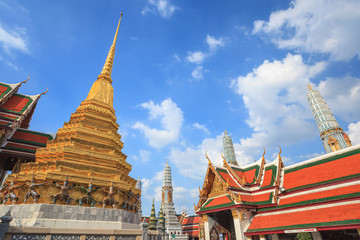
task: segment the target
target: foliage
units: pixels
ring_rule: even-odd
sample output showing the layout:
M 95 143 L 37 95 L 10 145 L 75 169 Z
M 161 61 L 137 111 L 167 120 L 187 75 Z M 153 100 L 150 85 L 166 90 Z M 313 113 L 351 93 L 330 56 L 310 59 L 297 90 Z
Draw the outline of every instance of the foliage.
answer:
M 312 240 L 312 238 L 311 234 L 307 232 L 302 232 L 304 233 L 298 233 L 296 237 L 297 237 L 298 240 Z

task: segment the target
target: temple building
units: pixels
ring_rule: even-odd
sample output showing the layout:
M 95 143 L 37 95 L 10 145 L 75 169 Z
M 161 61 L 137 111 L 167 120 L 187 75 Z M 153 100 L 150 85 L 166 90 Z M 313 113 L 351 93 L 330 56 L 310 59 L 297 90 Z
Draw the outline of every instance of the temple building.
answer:
M 233 148 L 230 136 L 225 132 L 223 144 L 225 155 L 222 166 L 214 165 L 208 157 L 208 167 L 203 185 L 200 190 L 198 203 L 194 207 L 198 216 L 199 238 L 207 240 L 218 240 L 269 239 L 273 240 L 284 239 L 297 239 L 298 234 L 311 234 L 312 239 L 316 240 L 339 239 L 360 239 L 360 145 L 352 146 L 350 141 L 337 122 L 318 91 L 313 90 L 309 87 L 308 99 L 314 116 L 318 125 L 327 154 L 292 165 L 285 167 L 281 157 L 281 149 L 275 159 L 271 161 L 265 160 L 265 152 L 257 162 L 240 167 L 232 157 Z M 196 232 L 196 225 L 189 224 L 189 232 Z M 186 229 L 184 223 L 182 228 Z
M 339 125 L 332 113 L 330 109 L 324 100 L 319 91 L 312 89 L 308 83 L 308 90 L 307 99 L 318 128 L 320 132 L 320 137 L 323 143 L 325 149 L 327 153 L 332 152 L 352 146 L 351 142 L 348 136 Z
M 121 136 L 118 132 L 119 126 L 116 122 L 115 111 L 113 107 L 113 91 L 111 74 L 114 60 L 116 42 L 121 21 L 120 17 L 112 45 L 100 74 L 92 86 L 87 96 L 63 127 L 58 130 L 55 139 L 50 138 L 45 147 L 36 149 L 35 162 L 21 163 L 19 171 L 13 173 L 8 176 L 1 192 L 5 205 L 0 206 L 0 217 L 9 212 L 14 219 L 11 223 L 18 227 L 35 227 L 49 229 L 102 229 L 138 229 L 140 221 L 139 211 L 141 206 L 141 182 L 129 176 L 132 166 L 126 162 L 127 156 L 122 152 L 123 144 Z M 29 97 L 13 93 L 1 109 L 12 110 L 11 114 L 0 113 L 7 118 L 18 118 L 22 121 L 14 120 L 20 129 L 10 122 L 5 136 L 8 140 L 3 141 L 6 143 L 17 137 L 16 131 L 28 133 L 27 127 L 36 102 L 40 96 Z M 9 87 L 6 93 L 17 90 L 15 85 Z M 16 96 L 16 105 L 10 100 Z M 15 134 L 9 134 L 16 129 Z M 21 203 L 21 212 L 19 209 Z M 16 108 L 18 112 L 14 112 Z
M 0 183 L 2 183 L 7 171 L 10 171 L 15 173 L 19 172 L 21 163 L 32 162 L 35 160 L 35 152 L 40 147 L 45 147 L 48 140 L 52 140 L 53 139 L 52 135 L 40 132 L 29 130 L 30 122 L 36 107 L 38 101 L 45 92 L 37 95 L 26 95 L 18 93 L 18 91 L 22 85 L 28 82 L 29 78 L 26 80 L 15 84 L 11 84 L 0 82 Z
M 177 218 L 175 209 L 173 201 L 173 193 L 172 182 L 171 169 L 167 161 L 163 172 L 163 178 L 162 197 L 161 208 L 163 211 L 164 216 L 165 220 L 165 230 L 169 235 L 169 239 L 173 238 L 180 239 L 188 239 L 187 235 L 183 234 L 181 224 L 179 223 L 179 219 Z

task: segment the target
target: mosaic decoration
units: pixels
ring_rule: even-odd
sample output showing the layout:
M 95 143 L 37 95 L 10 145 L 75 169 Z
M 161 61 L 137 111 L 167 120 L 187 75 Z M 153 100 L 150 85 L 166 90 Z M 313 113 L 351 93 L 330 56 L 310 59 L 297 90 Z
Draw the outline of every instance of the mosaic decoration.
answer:
M 134 235 L 126 235 L 124 236 L 117 236 L 116 235 L 115 240 L 136 240 L 136 236 Z
M 46 236 L 47 235 L 12 235 L 11 238 L 11 240 L 45 240 Z
M 109 240 L 110 236 L 98 235 L 88 235 L 85 240 Z
M 53 235 L 51 238 L 51 240 L 78 240 L 80 239 L 80 235 Z

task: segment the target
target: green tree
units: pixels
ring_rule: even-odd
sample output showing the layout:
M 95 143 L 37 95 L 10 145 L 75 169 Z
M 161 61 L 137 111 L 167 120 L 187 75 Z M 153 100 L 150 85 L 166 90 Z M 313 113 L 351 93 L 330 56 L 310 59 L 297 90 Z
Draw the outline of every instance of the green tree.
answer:
M 297 239 L 300 240 L 312 240 L 312 238 L 311 234 L 307 232 L 302 232 L 304 233 L 298 233 L 297 235 Z

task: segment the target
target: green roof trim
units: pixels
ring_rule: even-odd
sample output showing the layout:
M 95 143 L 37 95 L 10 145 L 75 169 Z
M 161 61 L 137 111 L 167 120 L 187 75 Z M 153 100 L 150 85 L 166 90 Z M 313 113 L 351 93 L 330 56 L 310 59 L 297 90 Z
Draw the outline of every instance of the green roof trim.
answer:
M 285 174 L 293 172 L 306 168 L 318 165 L 329 162 L 337 160 L 343 158 L 358 154 L 360 153 L 360 149 L 356 149 L 354 150 L 337 155 L 329 157 L 324 159 L 309 163 L 299 166 L 287 169 L 284 172 Z
M 216 209 L 226 207 L 235 205 L 234 201 L 231 199 L 229 195 L 226 195 L 227 198 L 231 201 L 230 203 L 226 203 L 213 206 L 207 208 L 206 206 L 212 202 L 215 198 L 208 201 L 199 211 L 203 211 Z
M 13 95 L 13 96 L 17 96 L 25 98 L 29 100 L 23 108 L 23 109 L 19 111 L 15 111 L 2 108 L 0 108 L 2 111 L 7 112 L 19 114 L 22 114 L 29 106 L 33 101 L 34 100 L 30 97 L 25 95 L 21 95 L 21 94 L 16 93 L 14 94 Z
M 255 176 L 257 176 L 258 176 L 260 168 L 260 166 L 256 164 L 255 165 L 244 169 L 233 167 L 232 168 L 233 170 L 243 172 L 243 173 L 255 169 Z M 246 185 L 254 184 L 256 179 L 255 177 L 254 177 L 253 181 L 249 183 L 246 183 Z
M 267 200 L 256 202 L 243 201 L 242 200 L 243 204 L 252 205 L 258 205 L 271 204 L 272 202 L 273 197 L 273 193 L 271 192 L 269 196 L 269 199 Z
M 0 95 L 0 99 L 10 92 L 12 89 L 9 85 L 2 83 L 0 83 L 0 86 L 7 87 L 7 89 Z
M 52 135 L 44 133 L 33 131 L 26 129 L 19 128 L 18 130 L 17 128 L 17 131 L 27 133 L 29 133 L 41 136 L 49 137 L 49 140 L 52 140 L 53 139 Z
M 28 149 L 24 148 L 16 147 L 9 146 L 5 146 L 4 149 L 13 150 L 19 151 L 23 152 L 34 153 L 37 151 L 35 150 Z
M 359 197 L 360 196 L 360 192 L 356 192 L 358 193 L 352 193 L 348 194 L 340 195 L 329 197 L 327 197 L 316 199 L 304 201 L 288 204 L 272 207 L 260 209 L 259 208 L 258 212 L 262 212 L 270 210 L 277 210 L 286 208 L 290 207 L 306 205 L 315 203 L 319 203 L 326 202 L 334 200 L 340 200 L 348 198 L 357 197 Z
M 269 170 L 272 170 L 271 176 L 271 180 L 269 185 L 263 186 L 259 189 L 263 189 L 268 187 L 272 187 L 274 184 L 277 172 L 277 167 L 276 165 L 273 165 L 269 166 L 265 168 L 265 172 Z
M 360 219 L 353 219 L 349 220 L 338 221 L 328 222 L 314 223 L 302 224 L 292 225 L 275 227 L 269 228 L 251 229 L 246 231 L 246 233 L 259 232 L 269 231 L 282 230 L 294 229 L 301 228 L 321 227 L 335 226 L 344 225 L 356 224 L 360 224 Z
M 0 116 L 0 119 L 13 121 L 18 119 L 20 117 L 18 116 L 15 117 L 15 116 L 12 118 L 7 117 L 3 116 Z
M 335 182 L 339 181 L 346 180 L 354 178 L 360 177 L 360 172 L 359 174 L 355 174 L 342 177 L 328 180 L 311 184 L 305 185 L 300 186 L 288 189 L 287 188 L 287 192 L 290 192 L 307 188 L 321 185 Z
M 218 172 L 222 172 L 226 173 L 231 176 L 231 175 L 228 171 L 224 169 L 220 169 L 215 167 L 216 170 L 224 181 L 226 182 L 226 178 L 225 180 L 224 177 Z M 233 189 L 241 190 L 241 188 L 237 187 L 235 187 L 229 186 Z

